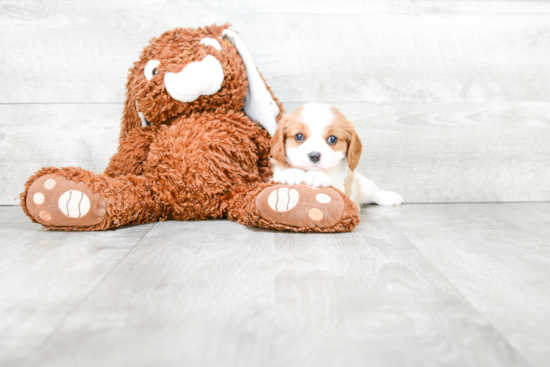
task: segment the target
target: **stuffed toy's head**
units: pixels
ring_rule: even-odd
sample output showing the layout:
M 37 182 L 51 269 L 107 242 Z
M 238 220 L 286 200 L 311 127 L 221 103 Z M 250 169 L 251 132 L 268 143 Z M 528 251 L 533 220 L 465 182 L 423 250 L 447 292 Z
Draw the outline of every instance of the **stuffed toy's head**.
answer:
M 202 28 L 179 28 L 163 33 L 159 38 L 153 38 L 141 54 L 140 60 L 134 63 L 129 75 L 121 138 L 135 128 L 151 126 L 169 125 L 183 115 L 205 112 L 243 111 L 253 120 L 273 134 L 276 127 L 276 120 L 282 110 L 281 106 L 271 93 L 257 69 L 244 43 L 236 33 L 228 29 L 229 25 L 219 26 L 214 25 Z

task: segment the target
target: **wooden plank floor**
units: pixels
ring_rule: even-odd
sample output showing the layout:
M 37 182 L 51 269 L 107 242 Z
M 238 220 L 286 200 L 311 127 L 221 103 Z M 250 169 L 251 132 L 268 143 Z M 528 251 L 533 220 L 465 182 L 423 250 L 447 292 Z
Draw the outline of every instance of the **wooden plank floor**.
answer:
M 353 233 L 332 235 L 280 233 L 245 227 L 225 220 L 196 222 L 167 222 L 97 233 L 49 232 L 26 219 L 19 207 L 0 207 L 0 366 L 405 366 L 550 366 L 550 203 L 503 203 L 499 204 L 422 204 L 388 208 L 373 206 L 363 207 L 361 225 Z

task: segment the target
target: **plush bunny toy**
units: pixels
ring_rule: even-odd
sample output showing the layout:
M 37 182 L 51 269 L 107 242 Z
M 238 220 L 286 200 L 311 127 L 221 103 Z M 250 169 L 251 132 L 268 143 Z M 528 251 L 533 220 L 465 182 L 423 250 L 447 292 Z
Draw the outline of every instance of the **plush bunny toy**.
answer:
M 226 26 L 214 26 L 195 29 L 173 29 L 152 40 L 130 70 L 118 149 L 104 174 L 96 174 L 78 167 L 43 168 L 28 180 L 21 196 L 21 205 L 28 217 L 49 229 L 91 231 L 166 220 L 193 220 L 224 217 L 251 226 L 301 232 L 340 232 L 352 230 L 358 223 L 357 208 L 343 193 L 334 189 L 316 189 L 303 185 L 288 186 L 269 182 L 272 176 L 269 160 L 271 135 L 276 129 L 276 124 L 284 111 L 261 76 L 240 37 Z

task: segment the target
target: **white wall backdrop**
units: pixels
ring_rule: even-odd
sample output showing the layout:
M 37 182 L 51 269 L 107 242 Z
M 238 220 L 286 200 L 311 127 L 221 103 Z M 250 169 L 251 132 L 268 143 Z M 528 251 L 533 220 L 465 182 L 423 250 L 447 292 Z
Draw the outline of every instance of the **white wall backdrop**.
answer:
M 102 1 L 90 0 L 85 2 L 50 0 L 46 1 L 0 1 L 0 204 L 13 204 L 27 177 L 41 167 L 77 165 L 101 173 L 116 149 L 127 71 L 149 39 L 171 28 L 231 22 L 244 39 L 264 76 L 289 112 L 304 102 L 317 101 L 335 104 L 355 122 L 365 147 L 359 169 L 385 188 L 398 191 L 410 202 L 538 201 L 550 199 L 550 1 L 325 1 L 313 0 L 291 1 Z

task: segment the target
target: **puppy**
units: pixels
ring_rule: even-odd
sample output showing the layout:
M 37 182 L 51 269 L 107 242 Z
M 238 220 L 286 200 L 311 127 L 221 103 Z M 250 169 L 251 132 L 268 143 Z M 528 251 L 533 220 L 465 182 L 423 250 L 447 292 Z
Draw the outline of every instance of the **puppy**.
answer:
M 352 123 L 341 113 L 337 109 L 326 104 L 316 103 L 308 103 L 282 118 L 272 139 L 272 163 L 274 175 L 274 181 L 290 185 L 304 183 L 313 187 L 334 187 L 345 193 L 360 209 L 360 204 L 369 203 L 374 203 L 387 206 L 400 205 L 403 200 L 401 196 L 394 192 L 380 190 L 375 183 L 354 170 L 358 164 L 361 155 L 362 145 Z

